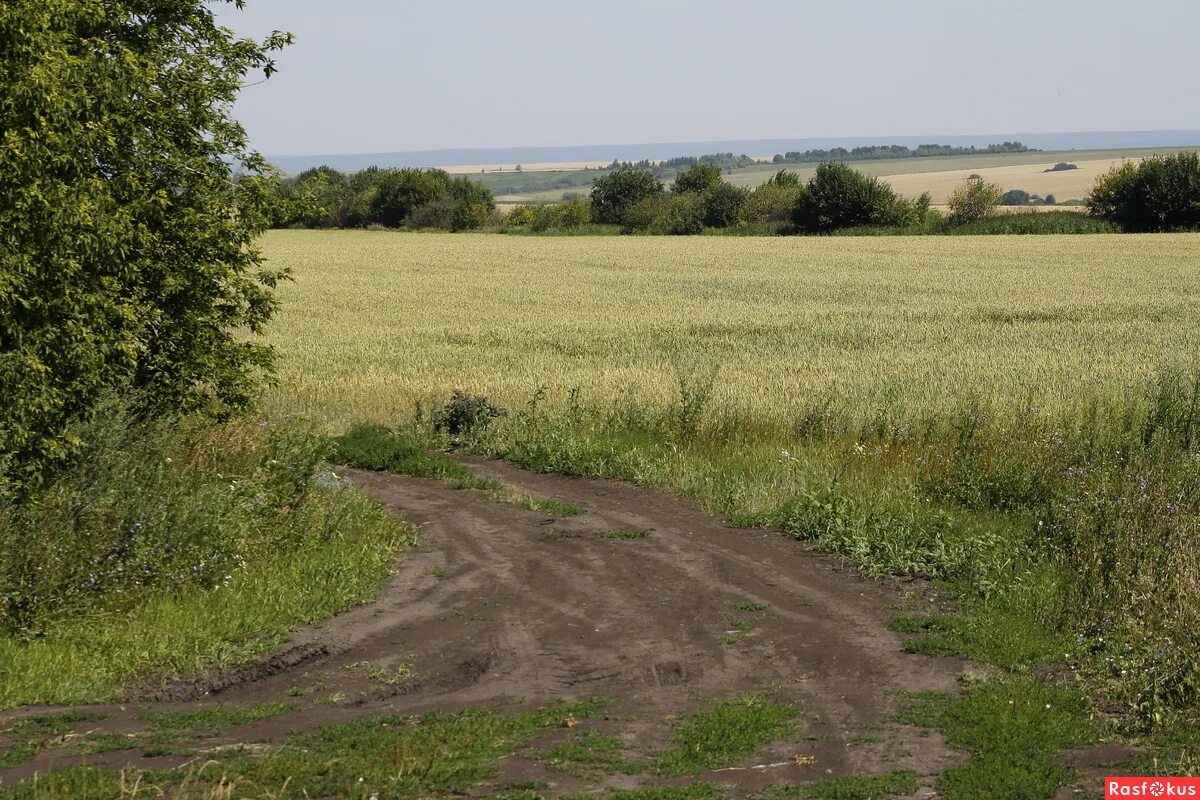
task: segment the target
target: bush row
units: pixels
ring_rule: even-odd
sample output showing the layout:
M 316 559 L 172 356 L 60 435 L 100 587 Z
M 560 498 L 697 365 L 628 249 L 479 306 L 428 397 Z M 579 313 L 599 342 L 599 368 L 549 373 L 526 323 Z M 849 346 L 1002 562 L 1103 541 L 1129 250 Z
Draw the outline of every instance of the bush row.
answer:
M 491 189 L 465 177 L 453 177 L 439 169 L 382 169 L 373 167 L 348 175 L 328 167 L 318 167 L 290 179 L 277 179 L 271 183 L 275 198 L 271 226 L 277 228 L 363 228 L 371 226 L 445 229 L 453 231 L 475 229 L 494 221 L 495 202 Z

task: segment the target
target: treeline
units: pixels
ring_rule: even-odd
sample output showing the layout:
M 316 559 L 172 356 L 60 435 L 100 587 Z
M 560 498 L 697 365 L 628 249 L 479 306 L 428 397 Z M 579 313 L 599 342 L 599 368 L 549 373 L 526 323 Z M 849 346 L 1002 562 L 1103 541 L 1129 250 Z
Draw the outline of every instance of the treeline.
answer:
M 466 177 L 453 177 L 441 169 L 384 169 L 373 167 L 349 175 L 322 165 L 292 178 L 277 178 L 269 184 L 273 197 L 270 225 L 275 228 L 365 228 L 375 226 L 390 228 L 434 228 L 454 231 L 476 229 L 492 221 L 495 210 L 494 193 L 487 187 Z
M 651 171 L 627 165 L 596 179 L 590 202 L 578 198 L 567 203 L 517 206 L 500 230 L 504 232 L 533 231 L 583 231 L 591 223 L 595 232 L 610 232 L 685 235 L 724 231 L 746 234 L 923 234 L 1161 232 L 1200 229 L 1200 156 L 1194 152 L 1125 163 L 1099 178 L 1087 199 L 1088 213 L 1065 211 L 1049 213 L 995 215 L 998 206 L 1017 199 L 1034 200 L 1026 194 L 1003 193 L 999 187 L 973 176 L 950 196 L 948 215 L 932 208 L 928 193 L 912 200 L 897 194 L 887 183 L 838 161 L 821 164 L 808 182 L 784 168 L 755 190 L 731 185 L 714 164 L 695 164 L 677 175 L 669 189 Z M 1038 198 L 1039 204 L 1054 204 L 1051 198 Z
M 796 163 L 813 163 L 833 161 L 852 161 L 988 154 L 1036 152 L 1022 143 L 1006 141 L 1002 143 L 989 145 L 985 148 L 967 147 L 933 144 L 923 144 L 913 148 L 901 145 L 866 146 L 849 149 L 839 147 L 828 149 L 815 149 L 801 152 L 792 151 L 782 154 L 775 154 L 772 159 L 773 164 Z

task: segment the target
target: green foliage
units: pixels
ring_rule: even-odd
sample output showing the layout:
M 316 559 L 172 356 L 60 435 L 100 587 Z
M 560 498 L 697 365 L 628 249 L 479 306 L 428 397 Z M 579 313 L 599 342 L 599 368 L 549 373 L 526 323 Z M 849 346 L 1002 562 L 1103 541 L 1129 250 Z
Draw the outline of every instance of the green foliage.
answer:
M 549 769 L 580 774 L 638 774 L 645 770 L 645 765 L 625 757 L 625 747 L 619 739 L 594 731 L 582 731 L 572 736 L 568 741 L 549 750 L 531 753 L 530 757 L 545 761 Z
M 935 693 L 918 695 L 898 717 L 899 721 L 940 730 L 949 746 L 969 751 L 971 759 L 942 773 L 938 780 L 939 794 L 949 800 L 1021 800 L 1052 797 L 1058 789 L 1074 780 L 1075 772 L 1057 762 L 1060 751 L 1090 743 L 1098 736 L 1082 696 L 1075 691 L 1060 689 L 1030 678 L 1009 678 L 976 684 L 960 698 Z
M 456 389 L 447 404 L 433 414 L 433 423 L 436 430 L 446 433 L 453 437 L 467 437 L 479 434 L 495 419 L 507 415 L 507 410 L 490 402 L 486 396 L 472 394 Z
M 319 466 L 326 444 L 299 427 L 266 427 L 240 418 L 215 428 L 203 419 L 185 419 L 151 425 L 108 411 L 96 415 L 82 435 L 88 442 L 70 472 L 61 475 L 23 503 L 0 502 L 0 674 L 0 707 L 32 703 L 90 702 L 114 697 L 125 681 L 159 675 L 190 676 L 215 664 L 229 666 L 277 645 L 286 631 L 365 599 L 390 572 L 397 550 L 409 542 L 408 530 L 352 490 L 349 483 Z
M 954 190 L 948 201 L 950 212 L 949 219 L 952 224 L 961 224 L 978 221 L 991 215 L 1000 203 L 1002 194 L 998 185 L 981 180 L 968 180 L 965 184 Z
M 1031 196 L 1029 192 L 1019 189 L 1011 189 L 1002 194 L 999 201 L 1001 205 L 1010 206 L 1023 206 L 1031 204 Z
M 692 166 L 677 175 L 671 188 L 672 192 L 677 194 L 690 193 L 706 193 L 716 188 L 724 183 L 721 169 L 716 166 L 709 164 L 700 163 Z
M 1172 156 L 1154 156 L 1139 163 L 1125 162 L 1098 178 L 1086 202 L 1092 216 L 1108 220 L 1128 232 L 1161 232 L 1200 229 L 1200 153 L 1180 153 Z
M 505 219 L 507 225 L 518 227 L 523 227 L 531 225 L 534 217 L 533 212 L 528 205 L 521 204 L 513 207 Z
M 766 791 L 754 796 L 754 800 L 884 800 L 891 797 L 914 795 L 920 787 L 916 773 L 909 770 L 898 770 L 878 775 L 852 775 L 826 779 L 806 784 L 797 784 L 772 787 Z
M 105 391 L 136 390 L 141 410 L 197 408 L 216 402 L 240 407 L 254 395 L 272 361 L 270 350 L 255 340 L 276 307 L 271 290 L 284 274 L 264 267 L 254 245 L 270 214 L 266 163 L 249 149 L 245 132 L 229 112 L 248 73 L 274 73 L 271 52 L 286 45 L 290 37 L 275 33 L 262 42 L 240 39 L 216 22 L 209 4 L 194 0 L 155 5 L 117 0 L 102 3 L 51 0 L 5 4 L 0 21 L 0 393 L 0 493 L 14 484 L 35 484 L 50 466 L 62 463 L 81 443 L 66 427 L 91 413 Z M 243 175 L 235 181 L 233 163 Z
M 118 411 L 106 410 L 76 432 L 87 444 L 70 473 L 50 484 L 31 502 L 0 503 L 0 633 L 31 635 L 79 613 L 124 610 L 156 593 L 218 588 L 252 562 L 302 542 L 314 534 L 303 514 L 288 514 L 280 509 L 304 507 L 311 489 L 311 479 L 326 449 L 320 440 L 298 429 L 281 428 L 260 432 L 243 424 L 209 429 L 202 420 L 175 420 L 149 426 Z
M 742 220 L 751 223 L 765 223 L 789 221 L 804 189 L 797 176 L 788 172 L 796 181 L 775 182 L 774 178 L 753 190 L 747 197 L 742 210 Z
M 630 208 L 642 200 L 662 193 L 663 189 L 661 182 L 651 173 L 645 170 L 632 167 L 622 167 L 594 180 L 591 198 L 592 217 L 595 222 L 611 224 L 625 224 L 625 217 Z
M 548 204 L 532 206 L 529 229 L 534 232 L 543 232 L 549 230 L 575 230 L 587 225 L 591 217 L 591 208 L 588 200 L 581 198 L 577 198 L 554 204 Z
M 751 695 L 718 702 L 710 709 L 693 714 L 676 724 L 671 747 L 658 756 L 654 766 L 656 771 L 666 776 L 676 776 L 725 767 L 752 753 L 760 746 L 785 736 L 798 712 L 794 706 L 772 702 L 762 696 Z
M 411 441 L 382 425 L 357 426 L 334 440 L 334 451 L 331 457 L 338 462 L 359 468 L 429 478 L 448 480 L 465 480 L 472 477 L 468 470 L 449 458 L 432 454 L 421 444 Z
M 860 226 L 887 226 L 908 224 L 922 213 L 916 206 L 899 198 L 888 185 L 875 177 L 863 174 L 841 163 L 834 162 L 821 164 L 794 206 L 793 220 L 801 231 L 816 233 Z M 923 207 L 929 207 L 927 199 Z
M 743 208 L 750 193 L 747 189 L 722 182 L 707 192 L 704 196 L 704 214 L 703 221 L 704 225 L 713 228 L 726 228 L 737 224 L 742 214 Z
M 230 729 L 289 713 L 299 707 L 292 703 L 262 703 L 245 706 L 194 710 L 171 710 L 159 709 L 142 712 L 141 718 L 149 723 L 153 731 L 170 734 L 201 733 L 212 735 L 218 734 Z

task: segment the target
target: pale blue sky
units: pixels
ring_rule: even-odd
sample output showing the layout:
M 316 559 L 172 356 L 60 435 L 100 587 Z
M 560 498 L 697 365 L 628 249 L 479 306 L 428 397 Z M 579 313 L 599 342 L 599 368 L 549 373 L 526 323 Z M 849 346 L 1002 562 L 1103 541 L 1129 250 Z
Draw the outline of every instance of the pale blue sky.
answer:
M 1200 129 L 1200 0 L 917 0 L 686 2 L 682 0 L 610 0 L 588 3 L 536 0 L 410 2 L 399 0 L 248 0 L 245 12 L 221 11 L 225 23 L 250 36 L 280 29 L 296 33 L 297 44 L 279 58 L 280 75 L 247 90 L 237 109 L 258 148 L 269 154 L 351 153 L 446 148 L 738 139 L 986 133 L 1016 131 Z

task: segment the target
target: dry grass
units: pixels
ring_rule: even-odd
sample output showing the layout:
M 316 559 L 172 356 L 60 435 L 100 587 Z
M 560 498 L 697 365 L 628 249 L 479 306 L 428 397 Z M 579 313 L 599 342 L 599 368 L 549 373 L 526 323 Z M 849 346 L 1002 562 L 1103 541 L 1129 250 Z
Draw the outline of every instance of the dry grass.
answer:
M 1003 190 L 1021 189 L 1044 196 L 1052 193 L 1058 200 L 1085 199 L 1097 177 L 1106 172 L 1114 165 L 1122 163 L 1123 159 L 1107 159 L 1074 161 L 1066 160 L 1077 165 L 1078 169 L 1055 172 L 1046 172 L 1055 162 L 992 167 L 984 167 L 886 176 L 882 178 L 901 194 L 914 197 L 929 191 L 935 204 L 946 203 L 951 193 L 973 174 L 977 174 L 987 181 L 999 185 Z
M 388 421 L 411 413 L 416 403 L 442 402 L 455 387 L 491 395 L 503 403 L 521 405 L 544 383 L 558 400 L 577 386 L 585 403 L 609 403 L 623 397 L 673 403 L 681 375 L 715 374 L 713 407 L 750 416 L 769 428 L 790 424 L 797 407 L 826 395 L 851 412 L 888 404 L 912 414 L 961 406 L 965 396 L 1011 401 L 1029 398 L 1048 404 L 1069 402 L 1081 391 L 1138 383 L 1159 366 L 1190 360 L 1200 344 L 1200 309 L 1185 291 L 1200 275 L 1200 235 L 1135 236 L 803 238 L 622 237 L 536 238 L 471 234 L 281 231 L 266 236 L 264 250 L 274 264 L 293 268 L 296 280 L 281 290 L 282 310 L 270 336 L 281 352 L 280 385 L 271 402 L 283 409 L 300 410 L 337 429 L 352 421 Z

